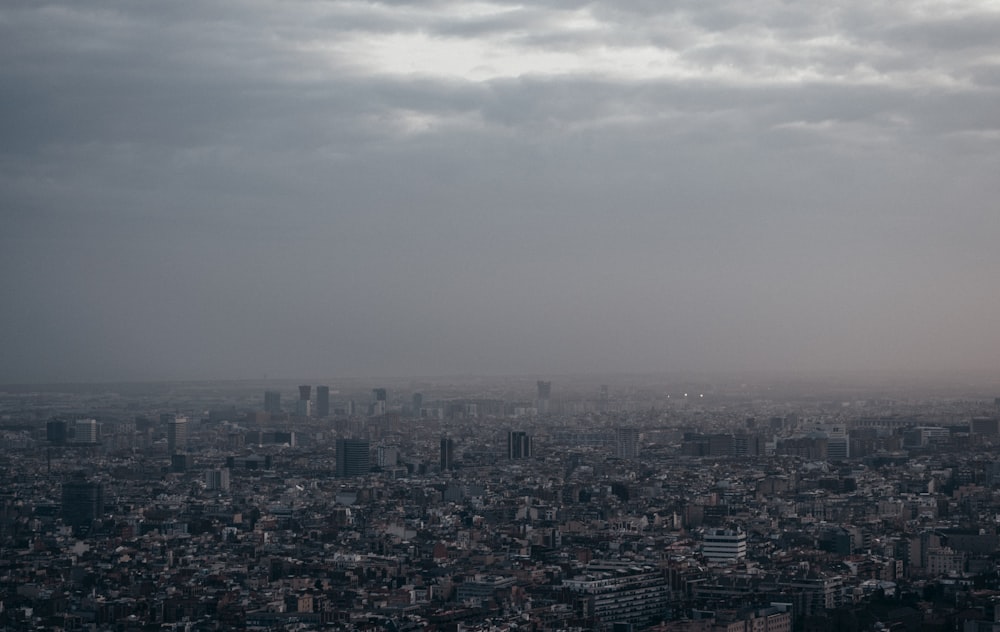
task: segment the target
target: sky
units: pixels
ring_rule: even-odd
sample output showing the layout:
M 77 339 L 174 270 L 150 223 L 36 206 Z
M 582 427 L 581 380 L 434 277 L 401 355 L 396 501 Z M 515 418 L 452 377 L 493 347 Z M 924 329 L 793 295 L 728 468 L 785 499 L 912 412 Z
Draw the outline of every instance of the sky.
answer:
M 1000 355 L 1000 3 L 968 0 L 750 0 L 467 2 L 256 1 L 78 2 L 7 0 L 0 13 L 0 382 L 205 379 L 317 376 L 598 373 L 660 371 L 993 371 Z

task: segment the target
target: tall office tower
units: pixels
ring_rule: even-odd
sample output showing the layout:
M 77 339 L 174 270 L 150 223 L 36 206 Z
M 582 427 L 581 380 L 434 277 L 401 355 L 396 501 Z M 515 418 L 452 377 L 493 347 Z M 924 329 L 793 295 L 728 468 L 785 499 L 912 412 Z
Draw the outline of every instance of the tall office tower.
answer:
M 607 412 L 609 409 L 609 389 L 608 385 L 601 385 L 599 395 L 598 408 L 600 412 Z
M 281 414 L 281 394 L 277 391 L 266 391 L 264 395 L 264 411 L 271 414 Z
M 320 417 L 328 417 L 330 413 L 329 400 L 329 392 L 330 390 L 328 386 L 317 386 L 316 391 L 316 405 L 317 415 Z
M 72 527 L 76 530 L 88 527 L 104 513 L 104 502 L 103 487 L 100 482 L 88 481 L 83 473 L 75 473 L 71 479 L 62 485 L 62 507 L 61 511 L 64 524 Z
M 226 468 L 208 470 L 205 473 L 205 479 L 206 489 L 210 491 L 229 491 L 230 487 L 230 470 Z
M 299 398 L 296 403 L 295 413 L 297 417 L 310 417 L 312 412 L 311 401 L 311 391 L 312 387 L 309 385 L 301 385 L 298 387 L 299 391 Z
M 827 458 L 830 460 L 845 460 L 850 458 L 850 438 L 844 425 L 836 424 L 827 428 Z
M 297 417 L 310 417 L 312 413 L 312 402 L 308 399 L 300 399 L 296 401 L 296 408 L 295 413 Z
M 46 425 L 46 437 L 48 441 L 54 445 L 65 445 L 67 440 L 67 423 L 63 420 L 49 420 Z
M 421 417 L 421 410 L 423 407 L 423 394 L 418 392 L 417 393 L 413 393 L 411 406 L 412 410 L 412 416 L 417 418 Z
M 372 390 L 373 400 L 371 410 L 371 414 L 375 416 L 385 415 L 387 405 L 387 390 L 384 388 L 376 388 Z
M 507 457 L 510 459 L 522 459 L 531 457 L 532 447 L 532 441 L 530 435 L 523 431 L 509 431 L 507 439 Z
M 84 419 L 76 421 L 74 425 L 75 433 L 75 443 L 82 444 L 94 444 L 98 442 L 98 425 L 96 420 L 92 419 Z
M 343 478 L 366 475 L 370 469 L 369 441 L 360 439 L 346 439 L 342 438 L 336 440 L 336 477 Z
M 638 457 L 639 453 L 639 431 L 635 428 L 621 427 L 616 429 L 616 457 L 623 459 L 632 459 Z
M 399 451 L 397 447 L 381 445 L 376 448 L 376 462 L 379 468 L 389 468 L 394 467 L 398 464 L 399 458 Z
M 440 440 L 440 470 L 443 471 L 454 469 L 454 440 L 449 437 L 442 437 Z
M 184 452 L 187 450 L 188 432 L 188 420 L 186 417 L 177 415 L 167 423 L 167 433 L 168 453 L 172 455 L 179 452 Z
M 537 393 L 536 408 L 539 414 L 547 414 L 549 411 L 549 404 L 551 392 L 551 382 L 538 380 L 537 383 Z

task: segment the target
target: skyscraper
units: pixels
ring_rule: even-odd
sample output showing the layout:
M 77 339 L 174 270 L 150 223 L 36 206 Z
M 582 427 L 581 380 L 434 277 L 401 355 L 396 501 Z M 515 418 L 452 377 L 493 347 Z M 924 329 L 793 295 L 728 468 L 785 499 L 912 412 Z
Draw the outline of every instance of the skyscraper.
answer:
M 328 386 L 317 386 L 316 391 L 316 408 L 317 416 L 322 417 L 326 417 L 330 415 L 329 398 L 329 392 L 330 390 Z
M 454 440 L 449 437 L 442 437 L 440 440 L 440 470 L 443 471 L 454 469 Z
M 547 414 L 549 411 L 549 407 L 551 391 L 551 381 L 545 381 L 539 380 L 537 383 L 537 393 L 536 408 L 539 414 Z
M 264 411 L 271 414 L 281 414 L 281 394 L 277 391 L 266 391 L 264 394 Z
M 623 459 L 630 459 L 638 457 L 639 451 L 639 432 L 638 428 L 620 427 L 616 429 L 616 457 Z
M 312 413 L 312 404 L 311 400 L 307 399 L 300 399 L 296 401 L 295 415 L 298 417 L 310 417 Z
M 530 458 L 532 451 L 532 441 L 530 435 L 523 431 L 509 431 L 507 439 L 507 458 L 512 459 L 517 459 Z
M 360 439 L 346 439 L 342 438 L 336 440 L 336 477 L 343 478 L 366 475 L 370 469 L 369 441 Z
M 413 393 L 412 398 L 411 408 L 412 416 L 418 418 L 422 417 L 421 410 L 423 407 L 423 394 L 418 392 L 417 393 Z
M 228 491 L 230 488 L 230 471 L 227 467 L 205 471 L 205 479 L 206 489 L 210 491 Z
M 387 390 L 384 388 L 376 388 L 372 390 L 373 400 L 371 408 L 371 414 L 374 416 L 380 416 L 385 414 L 387 406 Z
M 395 467 L 398 463 L 399 452 L 398 448 L 394 446 L 381 445 L 377 447 L 376 454 L 376 461 L 379 468 L 388 468 Z
M 295 415 L 298 417 L 310 417 L 312 412 L 311 401 L 311 385 L 301 385 L 298 387 L 299 391 L 299 396 L 295 406 Z
M 63 420 L 51 420 L 47 422 L 46 429 L 46 436 L 48 441 L 54 445 L 65 445 L 67 440 L 67 423 Z
M 100 482 L 88 481 L 81 471 L 73 475 L 70 481 L 65 482 L 62 486 L 62 507 L 61 511 L 64 524 L 73 527 L 75 531 L 88 529 L 93 521 L 98 519 L 104 511 L 104 500 L 103 487 Z
M 167 433 L 168 453 L 172 455 L 178 452 L 183 452 L 187 450 L 188 427 L 188 420 L 186 417 L 177 415 L 167 423 Z
M 81 419 L 76 421 L 74 425 L 75 435 L 75 443 L 82 444 L 94 444 L 98 442 L 98 425 L 96 419 Z

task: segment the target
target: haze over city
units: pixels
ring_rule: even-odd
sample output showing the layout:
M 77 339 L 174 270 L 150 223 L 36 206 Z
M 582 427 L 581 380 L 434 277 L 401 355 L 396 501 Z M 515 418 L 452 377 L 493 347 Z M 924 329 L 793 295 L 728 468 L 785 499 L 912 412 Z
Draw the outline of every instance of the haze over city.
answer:
M 314 376 L 601 373 L 658 371 L 993 371 L 1000 353 L 1000 295 L 994 290 L 1000 267 L 1000 115 L 999 8 L 991 2 L 680 2 L 443 2 L 4 3 L 0 10 L 0 208 L 1 382 L 250 378 Z

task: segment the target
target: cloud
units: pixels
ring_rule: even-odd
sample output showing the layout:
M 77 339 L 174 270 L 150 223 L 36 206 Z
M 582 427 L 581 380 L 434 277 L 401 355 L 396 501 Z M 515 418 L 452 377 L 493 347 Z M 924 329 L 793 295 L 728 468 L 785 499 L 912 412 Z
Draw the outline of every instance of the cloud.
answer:
M 814 2 L 551 2 L 529 5 L 507 2 L 77 3 L 8 3 L 1 9 L 0 192 L 6 229 L 0 232 L 0 289 L 16 305 L 0 317 L 8 363 L 2 380 L 448 372 L 580 371 L 750 367 L 899 368 L 921 363 L 985 369 L 997 353 L 988 323 L 1000 313 L 983 291 L 1000 267 L 995 251 L 998 156 L 997 60 L 990 38 L 1000 14 L 991 3 Z

